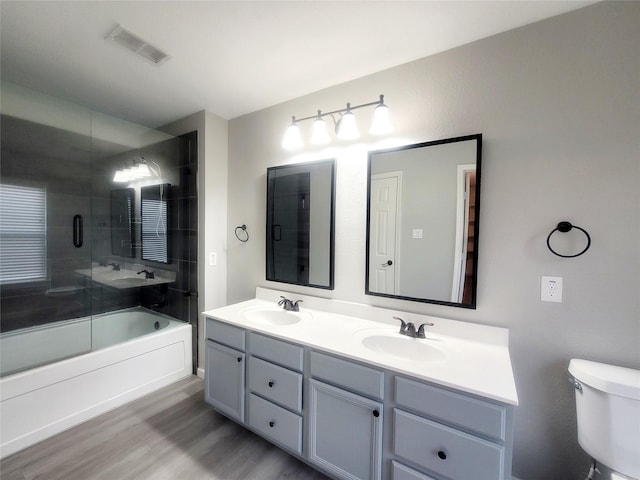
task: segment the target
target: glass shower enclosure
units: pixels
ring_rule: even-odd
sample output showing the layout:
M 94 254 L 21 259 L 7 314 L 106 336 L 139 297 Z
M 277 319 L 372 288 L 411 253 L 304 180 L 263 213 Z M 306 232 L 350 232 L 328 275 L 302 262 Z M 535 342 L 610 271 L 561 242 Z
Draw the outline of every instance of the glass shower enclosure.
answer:
M 174 137 L 156 129 L 147 128 L 9 83 L 3 83 L 1 115 L 0 224 L 0 361 L 3 376 L 87 352 L 105 343 L 96 339 L 92 322 L 99 314 L 141 307 L 193 324 L 197 329 L 197 150 L 195 133 Z

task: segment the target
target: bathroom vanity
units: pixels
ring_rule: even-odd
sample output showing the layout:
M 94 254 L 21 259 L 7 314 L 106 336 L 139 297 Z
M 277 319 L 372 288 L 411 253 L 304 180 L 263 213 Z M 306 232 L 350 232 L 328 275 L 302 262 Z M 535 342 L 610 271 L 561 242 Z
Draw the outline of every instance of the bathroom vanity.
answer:
M 504 329 L 259 288 L 255 299 L 206 312 L 206 345 L 205 400 L 217 410 L 336 479 L 448 480 L 506 480 L 511 478 L 513 408 L 518 402 L 508 350 L 508 331 Z M 429 322 L 424 340 L 398 334 L 400 323 L 395 316 L 418 325 Z M 277 305 L 280 295 L 303 300 L 299 312 L 286 311 Z

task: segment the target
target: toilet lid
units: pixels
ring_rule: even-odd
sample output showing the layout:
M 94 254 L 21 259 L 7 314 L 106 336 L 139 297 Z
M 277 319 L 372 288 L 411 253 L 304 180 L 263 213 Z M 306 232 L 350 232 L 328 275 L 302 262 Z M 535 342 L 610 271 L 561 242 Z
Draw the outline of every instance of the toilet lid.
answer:
M 592 387 L 607 393 L 640 400 L 640 370 L 611 365 L 579 359 L 572 359 L 569 364 L 569 371 L 574 377 L 577 380 Z

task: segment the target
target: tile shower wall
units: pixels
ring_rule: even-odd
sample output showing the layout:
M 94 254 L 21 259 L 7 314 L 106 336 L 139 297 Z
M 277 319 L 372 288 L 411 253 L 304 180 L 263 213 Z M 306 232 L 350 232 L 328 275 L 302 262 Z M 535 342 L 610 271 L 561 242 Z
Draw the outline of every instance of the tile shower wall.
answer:
M 175 150 L 172 155 L 163 154 L 162 158 L 168 159 L 162 167 L 162 173 L 171 185 L 168 201 L 169 264 L 158 264 L 154 262 L 144 261 L 149 270 L 167 269 L 175 272 L 176 281 L 169 284 L 141 288 L 141 305 L 189 323 L 193 326 L 193 364 L 195 369 L 197 365 L 198 287 L 197 272 L 198 213 L 197 182 L 198 164 L 197 133 L 193 132 L 171 140 L 170 145 L 163 146 Z M 149 157 L 160 156 L 155 152 L 149 152 Z

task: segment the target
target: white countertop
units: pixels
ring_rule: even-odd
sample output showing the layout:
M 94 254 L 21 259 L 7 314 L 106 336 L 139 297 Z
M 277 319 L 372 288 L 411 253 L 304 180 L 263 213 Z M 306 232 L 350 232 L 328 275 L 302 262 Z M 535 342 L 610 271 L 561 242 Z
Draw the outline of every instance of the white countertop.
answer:
M 154 278 L 146 278 L 145 275 L 138 274 L 135 269 L 122 268 L 115 270 L 110 266 L 106 267 L 102 266 L 93 266 L 92 268 L 75 270 L 75 273 L 87 277 L 97 283 L 119 289 L 123 289 L 155 285 L 175 282 L 175 272 L 161 272 L 163 273 L 154 272 Z
M 346 302 L 259 288 L 255 299 L 203 312 L 205 315 L 247 329 L 342 356 L 435 383 L 509 404 L 518 405 L 518 400 L 508 348 L 508 329 L 487 326 Z M 399 331 L 399 322 L 392 316 L 398 316 L 417 325 L 430 321 L 435 325 L 427 328 L 426 339 L 410 339 L 398 333 L 398 338 L 408 342 L 423 342 L 444 353 L 443 358 L 434 361 L 408 360 L 400 357 L 374 351 L 364 346 L 361 340 L 368 334 L 381 334 L 396 338 L 393 332 Z M 256 309 L 282 309 L 276 305 L 281 294 L 292 300 L 302 299 L 300 306 L 300 322 L 290 325 L 275 325 L 258 323 L 247 318 L 244 313 Z

